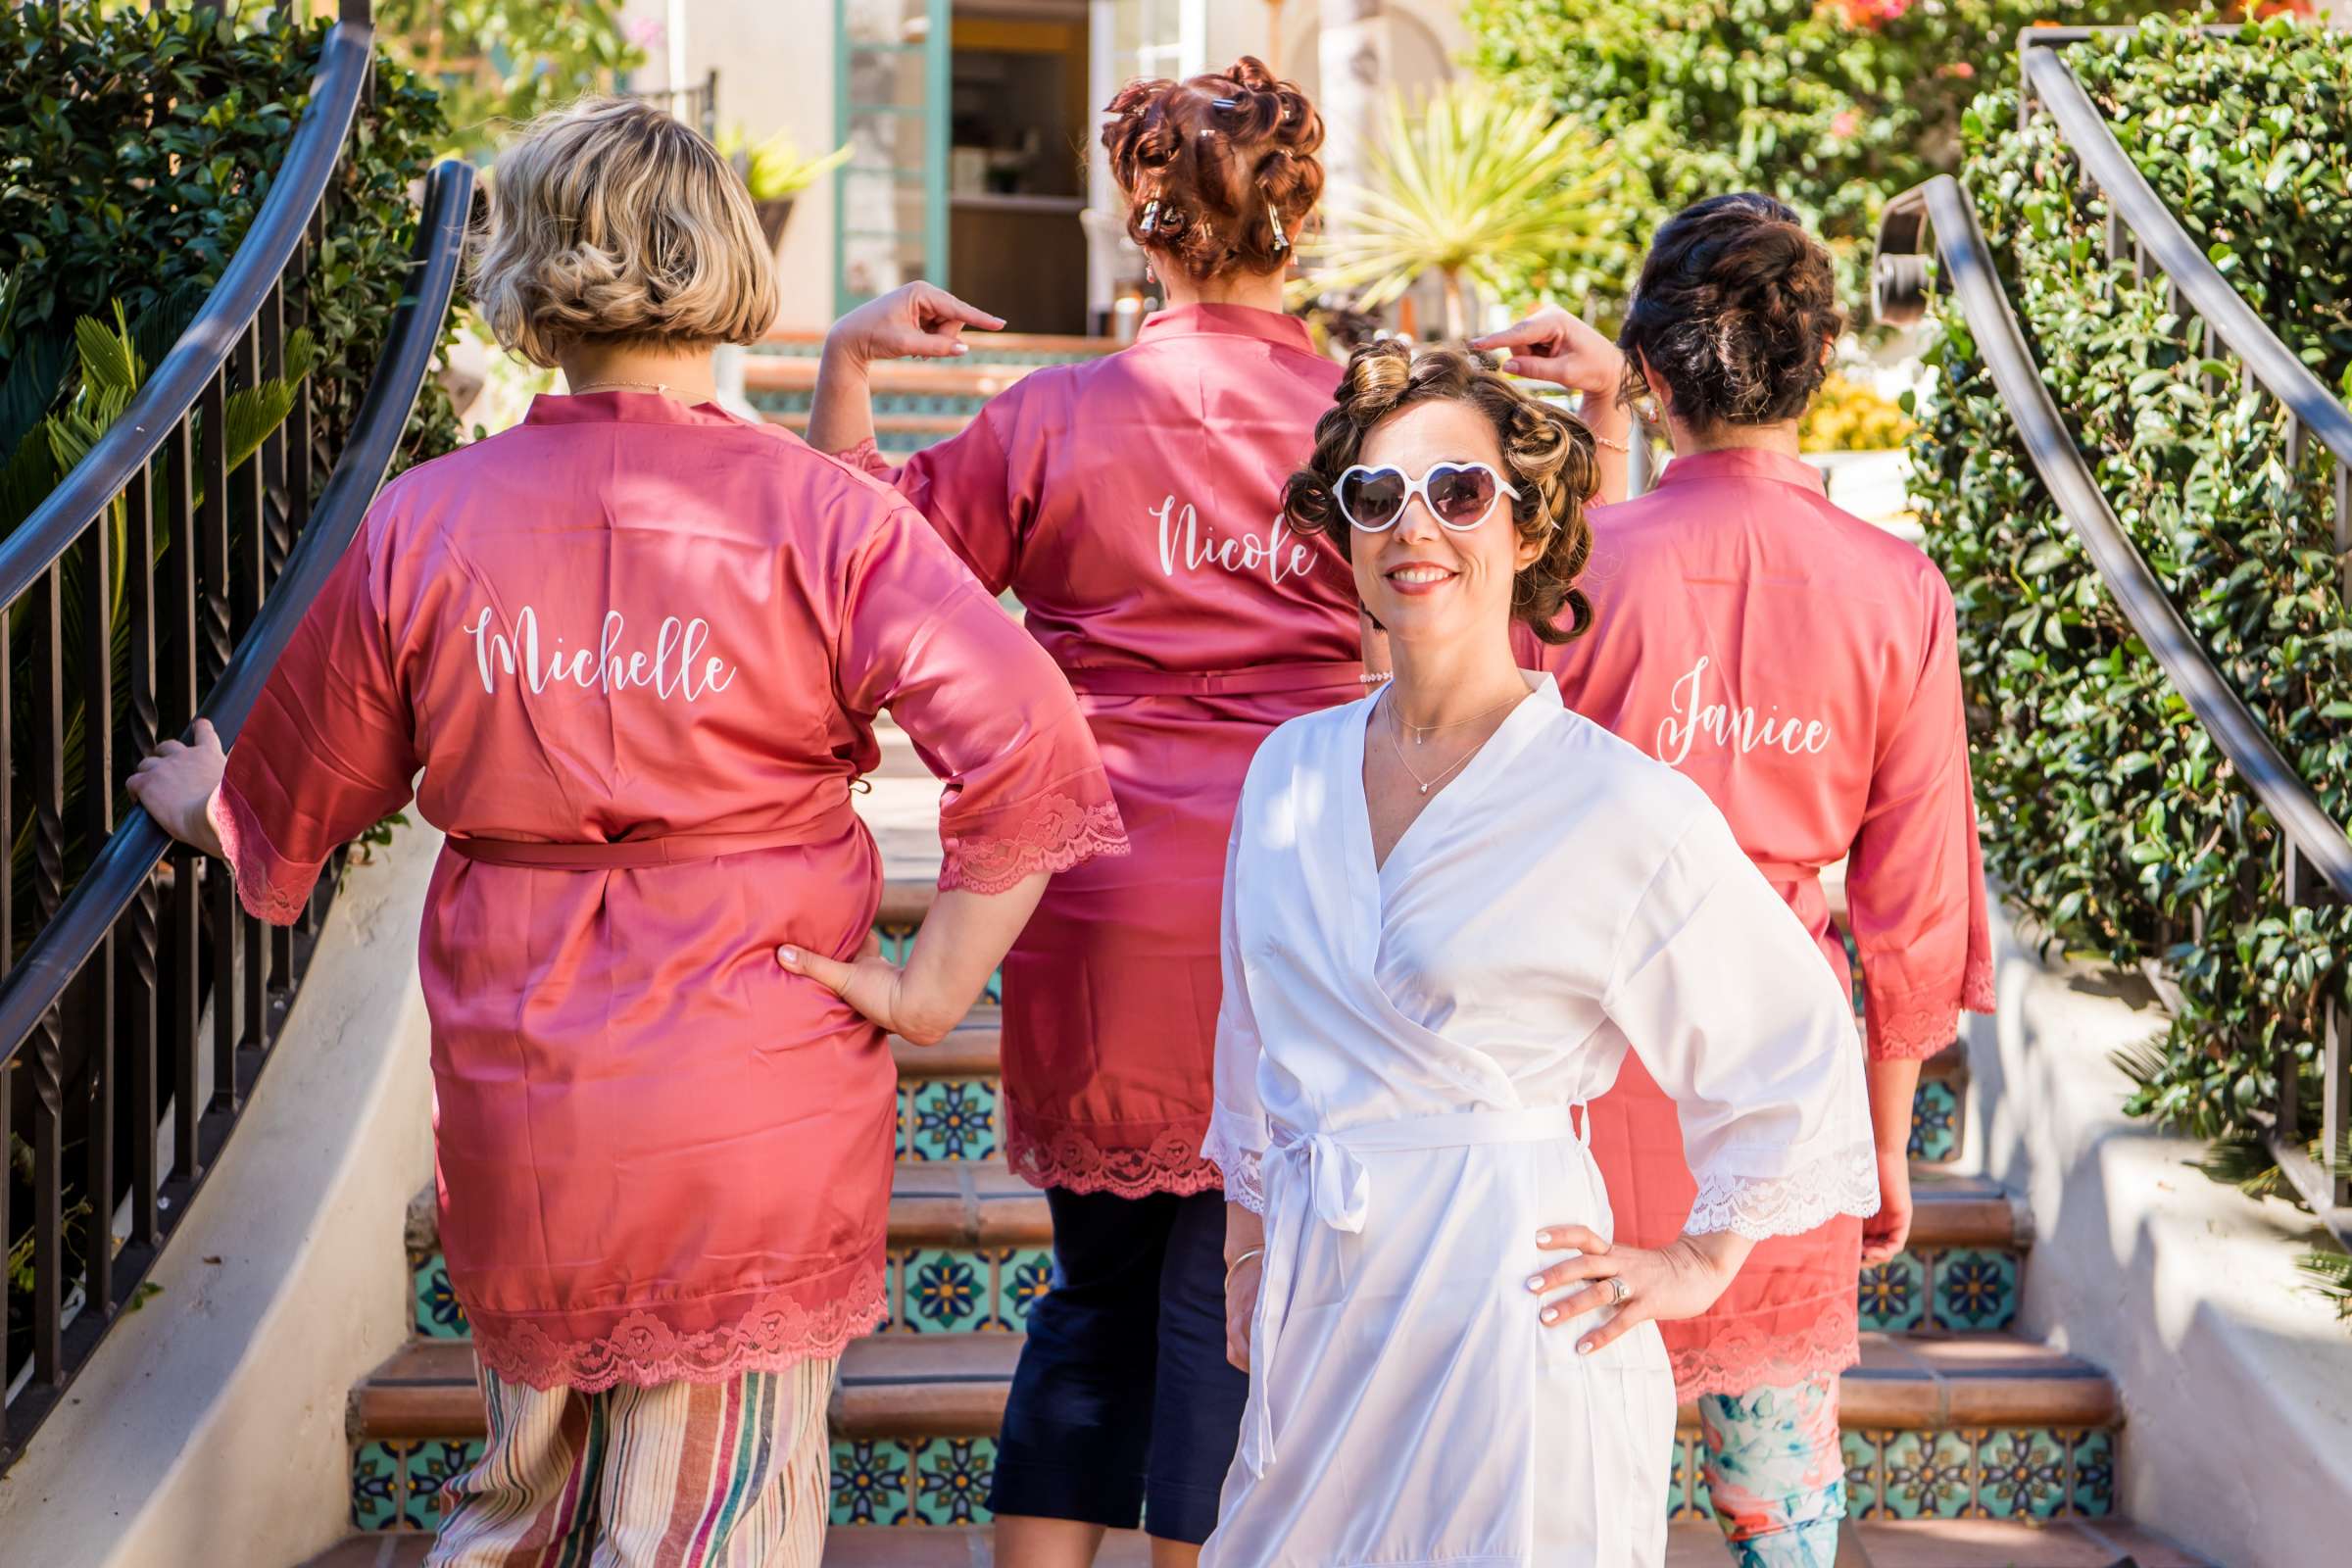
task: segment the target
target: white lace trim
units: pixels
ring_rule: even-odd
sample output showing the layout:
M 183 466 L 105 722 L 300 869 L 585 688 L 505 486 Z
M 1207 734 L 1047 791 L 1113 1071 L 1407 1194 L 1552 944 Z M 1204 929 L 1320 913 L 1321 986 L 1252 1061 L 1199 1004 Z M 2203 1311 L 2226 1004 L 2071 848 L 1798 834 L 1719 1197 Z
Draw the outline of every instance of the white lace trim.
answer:
M 1262 1151 L 1243 1148 L 1225 1133 L 1221 1121 L 1212 1117 L 1201 1152 L 1203 1157 L 1218 1166 L 1223 1175 L 1225 1196 L 1229 1201 L 1238 1202 L 1252 1213 L 1263 1214 L 1265 1205 L 1262 1178 Z
M 1754 1240 L 1806 1233 L 1841 1213 L 1867 1217 L 1879 1207 L 1878 1170 L 1874 1152 L 1867 1142 L 1856 1142 L 1780 1176 L 1766 1177 L 1711 1171 L 1701 1176 L 1685 1231 L 1690 1235 L 1733 1231 Z

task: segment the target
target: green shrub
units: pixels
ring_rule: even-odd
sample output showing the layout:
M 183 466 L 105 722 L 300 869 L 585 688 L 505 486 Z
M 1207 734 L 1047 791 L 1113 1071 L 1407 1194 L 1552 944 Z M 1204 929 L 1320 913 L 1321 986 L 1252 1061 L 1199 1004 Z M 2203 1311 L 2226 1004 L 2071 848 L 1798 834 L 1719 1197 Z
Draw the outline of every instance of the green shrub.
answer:
M 1956 588 L 1965 675 L 1981 721 L 1975 756 L 1988 868 L 2065 949 L 2126 966 L 2155 959 L 2180 992 L 2169 1033 L 2127 1063 L 2142 1084 L 2129 1108 L 2204 1137 L 2247 1139 L 2274 1099 L 2278 1053 L 2292 1053 L 2316 1095 L 2311 1056 L 2326 998 L 2346 1005 L 2352 911 L 2288 907 L 2280 871 L 2281 838 L 2111 602 L 2097 572 L 2034 475 L 1956 308 L 1946 305 L 1916 446 L 1914 491 L 1929 544 Z M 2014 92 L 1984 96 L 1968 112 L 1965 178 L 2044 377 L 2120 519 L 2222 670 L 2337 822 L 2352 816 L 2352 626 L 2332 547 L 2332 464 L 2322 449 L 2289 469 L 2282 409 L 2167 309 L 2164 288 L 2108 264 L 2104 203 L 2085 194 L 2047 116 L 2020 126 Z M 2257 311 L 2329 386 L 2352 388 L 2352 36 L 2275 20 L 2219 41 L 2153 20 L 2128 37 L 2074 49 L 2069 60 L 2140 170 Z
M 274 8 L 242 21 L 217 10 L 34 6 L 0 8 L 0 100 L 20 109 L 0 122 L 0 459 L 11 455 L 44 415 L 69 403 L 76 387 L 75 322 L 125 312 L 147 364 L 157 364 L 220 276 L 267 194 L 305 104 L 326 24 L 286 24 Z M 411 191 L 443 131 L 435 99 L 403 71 L 379 61 L 372 97 L 337 176 L 324 237 L 302 279 L 322 363 L 316 373 L 329 433 L 356 410 L 399 299 L 416 222 Z M 445 394 L 428 384 L 412 423 L 402 463 L 448 449 L 458 435 Z
M 2034 23 L 2089 25 L 2176 8 L 2176 0 L 1465 0 L 1476 70 L 1546 100 L 1646 173 L 1658 206 L 1642 221 L 1644 234 L 1664 216 L 1703 196 L 1743 189 L 1769 191 L 1796 207 L 1840 256 L 1851 294 L 1884 199 L 1955 164 L 1960 113 L 1977 91 L 2016 78 L 2016 32 Z

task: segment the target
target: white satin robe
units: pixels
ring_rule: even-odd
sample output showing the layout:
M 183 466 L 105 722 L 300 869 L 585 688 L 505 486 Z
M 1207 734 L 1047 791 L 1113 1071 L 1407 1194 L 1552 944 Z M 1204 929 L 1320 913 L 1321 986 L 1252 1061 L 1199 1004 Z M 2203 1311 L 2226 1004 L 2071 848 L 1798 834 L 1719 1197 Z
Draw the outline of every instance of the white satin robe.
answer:
M 1663 1561 L 1675 1387 L 1654 1323 L 1587 1357 L 1573 1348 L 1598 1316 L 1545 1329 L 1526 1278 L 1563 1255 L 1536 1248 L 1542 1227 L 1580 1222 L 1609 1235 L 1612 1217 L 1578 1108 L 1610 1087 L 1630 1047 L 1678 1103 L 1698 1190 L 1690 1229 L 1783 1235 L 1877 1206 L 1875 1166 L 1852 1010 L 1788 906 L 1752 866 L 1699 787 L 1564 708 L 1549 679 L 1538 685 L 1375 868 L 1361 775 L 1374 698 L 1284 723 L 1256 754 L 1229 849 L 1214 1115 L 1204 1152 L 1226 1171 L 1229 1195 L 1265 1214 L 1266 1250 L 1243 1436 L 1203 1568 L 1627 1567 Z

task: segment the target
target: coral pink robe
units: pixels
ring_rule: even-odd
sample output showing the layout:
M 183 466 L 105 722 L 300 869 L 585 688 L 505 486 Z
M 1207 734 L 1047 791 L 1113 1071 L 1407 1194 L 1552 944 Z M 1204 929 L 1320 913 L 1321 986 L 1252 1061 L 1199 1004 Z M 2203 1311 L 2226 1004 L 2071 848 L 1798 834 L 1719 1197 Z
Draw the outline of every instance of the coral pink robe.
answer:
M 1991 1010 L 1990 945 L 1948 585 L 1918 549 L 1830 505 L 1819 472 L 1797 459 L 1757 451 L 1720 451 L 1674 459 L 1651 494 L 1592 513 L 1595 546 L 1584 583 L 1595 610 L 1593 630 L 1560 649 L 1520 648 L 1555 674 L 1567 706 L 1672 764 L 1705 788 L 1749 856 L 1790 905 L 1842 983 L 1849 983 L 1845 949 L 1831 921 L 1819 872 L 1845 858 L 1849 921 L 1863 970 L 1866 1050 L 1872 1057 L 1927 1057 L 1953 1040 L 1959 1009 Z M 1806 1235 L 1761 1242 L 1718 1305 L 1702 1319 L 1662 1324 L 1683 1398 L 1833 1376 L 1855 1359 L 1860 1221 L 1846 1217 Z M 1594 1104 L 1594 1142 L 1622 1237 L 1654 1248 L 1678 1235 L 1694 1193 L 1673 1105 L 1630 1059 L 1617 1088 Z
M 1036 370 L 991 401 L 966 431 L 912 458 L 894 479 L 991 589 L 1018 597 L 1030 632 L 1072 681 L 1098 741 L 1135 849 L 1127 859 L 1095 861 L 1055 880 L 1005 966 L 1003 1055 L 1009 1162 L 1034 1185 L 1133 1195 L 1213 1190 L 1219 1173 L 1199 1154 L 1211 1107 L 1223 855 L 1242 782 L 1258 742 L 1282 720 L 1362 695 L 1359 623 L 1350 570 L 1328 538 L 1296 536 L 1280 521 L 1280 487 L 1305 460 L 1341 374 L 1294 318 L 1245 308 L 1197 306 L 1152 315 L 1133 346 L 1095 362 Z M 852 455 L 881 470 L 870 446 Z
M 538 399 L 522 426 L 410 471 L 384 490 L 235 744 L 216 812 L 249 910 L 290 919 L 333 849 L 410 799 L 450 837 L 426 897 L 419 966 L 431 1022 L 442 1239 L 484 1366 L 538 1387 L 713 1381 L 837 1352 L 881 1316 L 896 1076 L 883 1034 L 817 984 L 780 969 L 772 950 L 787 939 L 845 957 L 862 943 L 880 899 L 879 854 L 849 804 L 851 782 L 880 760 L 871 722 L 887 708 L 946 778 L 943 885 L 989 892 L 1123 843 L 1092 739 L 1063 679 L 911 510 L 886 487 L 778 432 L 644 392 Z

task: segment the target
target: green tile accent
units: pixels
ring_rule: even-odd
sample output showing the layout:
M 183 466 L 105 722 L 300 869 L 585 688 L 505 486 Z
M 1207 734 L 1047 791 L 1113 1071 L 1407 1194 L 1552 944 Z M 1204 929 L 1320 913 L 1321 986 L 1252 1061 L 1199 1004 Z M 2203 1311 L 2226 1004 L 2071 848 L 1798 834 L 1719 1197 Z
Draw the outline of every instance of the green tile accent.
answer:
M 901 1326 L 913 1333 L 974 1333 L 988 1326 L 993 1311 L 992 1285 L 986 1257 L 981 1254 L 941 1250 L 919 1250 L 904 1254 Z
M 837 1440 L 831 1444 L 830 1523 L 836 1526 L 910 1523 L 910 1455 L 907 1446 L 893 1439 L 857 1442 Z
M 405 1446 L 371 1441 L 354 1448 L 351 1465 L 351 1515 L 353 1527 L 363 1533 L 402 1529 L 402 1497 L 406 1458 Z
M 930 1079 L 910 1086 L 907 1112 L 908 1154 L 915 1160 L 986 1160 L 997 1153 L 997 1089 L 993 1079 Z
M 2045 1430 L 1995 1430 L 1985 1433 L 1978 1447 L 1977 1506 L 1982 1513 L 1999 1519 L 2050 1519 L 2066 1511 L 2069 1495 L 2067 1447 L 2053 1431 Z
M 436 1499 L 443 1485 L 480 1461 L 484 1446 L 477 1441 L 435 1441 L 416 1443 L 408 1448 L 404 1470 L 405 1486 L 401 1519 L 405 1528 L 428 1531 L 437 1530 L 442 1516 Z
M 1958 1097 L 1950 1083 L 1935 1080 L 1921 1082 L 1915 1094 L 1909 1153 L 1913 1158 L 1945 1164 L 1957 1158 L 1960 1151 L 1961 1109 Z
M 1884 1474 L 1881 1458 L 1881 1445 L 1888 1433 L 1847 1430 L 1841 1433 L 1841 1446 L 1845 1467 L 1847 1517 L 1857 1520 L 1881 1516 Z
M 1862 1269 L 1858 1288 L 1859 1325 L 1863 1331 L 1906 1332 L 1917 1328 L 1925 1319 L 1928 1311 L 1930 1263 L 1923 1255 L 1905 1250 L 1883 1264 Z
M 1895 1434 L 1882 1446 L 1885 1481 L 1882 1494 L 1886 1515 L 1895 1518 L 1956 1518 L 1967 1512 L 1973 1500 L 1974 1446 L 1966 1437 L 1954 1431 L 1913 1432 Z
M 463 1339 L 470 1336 L 470 1328 L 464 1309 L 451 1288 L 445 1255 L 438 1251 L 412 1256 L 413 1333 L 423 1339 Z
M 913 1479 L 913 1522 L 937 1526 L 989 1523 L 993 1517 L 986 1503 L 996 1460 L 996 1443 L 989 1438 L 934 1439 L 924 1441 L 916 1457 Z
M 1010 1332 L 1026 1332 L 1030 1310 L 1052 1288 L 1054 1259 L 1050 1249 L 1015 1249 L 995 1252 L 993 1259 L 996 1268 L 995 1326 Z
M 2017 1313 L 2020 1257 L 2014 1252 L 1999 1250 L 1958 1249 L 1937 1253 L 1934 1266 L 1934 1318 L 1937 1325 L 1956 1332 L 1988 1332 L 2008 1328 Z
M 2070 1445 L 2070 1497 L 2073 1513 L 2102 1518 L 2112 1513 L 2115 1500 L 2115 1437 L 2111 1431 L 2059 1433 Z
M 1689 1508 L 1690 1479 L 1694 1472 L 1693 1443 L 1687 1438 L 1678 1437 L 1668 1493 L 1667 1515 L 1670 1521 L 1684 1518 Z
M 900 1159 L 910 1159 L 915 1157 L 910 1140 L 909 1130 L 911 1125 L 909 1106 L 912 1089 L 903 1082 L 896 1088 L 896 1121 L 894 1147 Z

